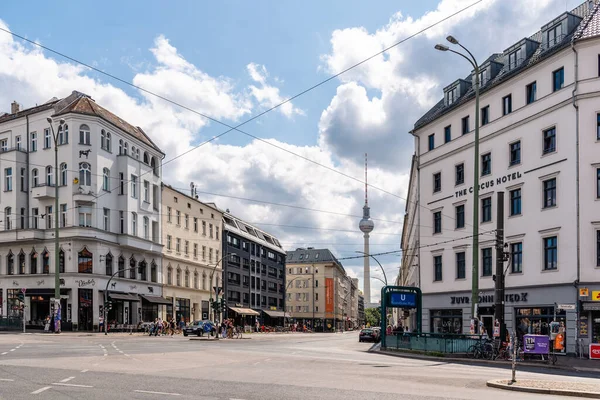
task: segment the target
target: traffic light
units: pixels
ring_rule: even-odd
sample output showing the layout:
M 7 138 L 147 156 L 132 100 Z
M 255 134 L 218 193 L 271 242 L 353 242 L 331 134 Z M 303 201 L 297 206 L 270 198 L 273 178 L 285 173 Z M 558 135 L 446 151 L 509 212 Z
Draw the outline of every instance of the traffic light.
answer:
M 227 313 L 227 300 L 223 298 L 221 303 L 222 312 L 225 314 Z
M 23 292 L 19 292 L 18 297 L 19 301 L 23 303 L 24 303 L 24 300 L 25 296 Z
M 106 311 L 110 311 L 112 308 L 112 302 L 113 301 L 109 300 L 105 303 L 104 307 L 105 306 Z

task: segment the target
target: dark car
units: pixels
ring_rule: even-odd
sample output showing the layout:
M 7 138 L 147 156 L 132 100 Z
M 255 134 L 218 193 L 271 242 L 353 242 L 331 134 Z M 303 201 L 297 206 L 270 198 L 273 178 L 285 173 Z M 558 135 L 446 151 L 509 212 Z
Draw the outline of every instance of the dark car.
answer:
M 365 328 L 360 331 L 359 336 L 359 342 L 375 342 L 375 343 L 379 342 L 380 338 L 380 329 L 376 328 Z
M 195 335 L 201 337 L 205 333 L 209 334 L 213 336 L 216 334 L 216 328 L 214 324 L 210 321 L 194 321 L 193 323 L 187 326 L 183 330 L 183 335 L 187 337 L 189 335 Z

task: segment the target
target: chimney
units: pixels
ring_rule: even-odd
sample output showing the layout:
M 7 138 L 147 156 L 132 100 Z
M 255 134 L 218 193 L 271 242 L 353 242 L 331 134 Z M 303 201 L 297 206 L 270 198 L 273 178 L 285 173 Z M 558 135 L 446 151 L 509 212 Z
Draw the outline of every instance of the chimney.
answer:
M 15 114 L 19 112 L 20 111 L 20 107 L 18 103 L 15 101 L 14 100 L 11 104 L 11 114 Z

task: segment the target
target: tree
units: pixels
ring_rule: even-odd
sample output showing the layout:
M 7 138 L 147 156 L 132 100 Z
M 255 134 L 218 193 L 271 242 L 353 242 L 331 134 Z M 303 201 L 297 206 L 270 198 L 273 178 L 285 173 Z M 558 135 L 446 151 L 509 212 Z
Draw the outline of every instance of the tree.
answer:
M 373 327 L 374 326 L 379 326 L 380 324 L 381 318 L 381 314 L 380 316 L 381 311 L 379 307 L 375 308 L 369 308 L 365 310 L 365 315 L 366 323 Z

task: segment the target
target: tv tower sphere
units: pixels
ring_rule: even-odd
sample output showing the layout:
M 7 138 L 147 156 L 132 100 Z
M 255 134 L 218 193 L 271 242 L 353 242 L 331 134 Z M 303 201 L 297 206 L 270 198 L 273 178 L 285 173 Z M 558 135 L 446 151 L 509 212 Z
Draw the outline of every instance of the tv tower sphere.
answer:
M 369 233 L 373 231 L 374 227 L 374 223 L 372 220 L 363 218 L 359 223 L 359 227 L 362 232 L 365 233 Z

